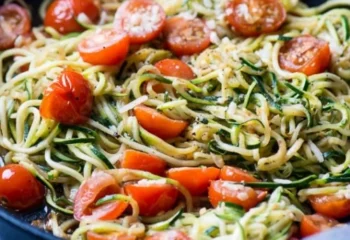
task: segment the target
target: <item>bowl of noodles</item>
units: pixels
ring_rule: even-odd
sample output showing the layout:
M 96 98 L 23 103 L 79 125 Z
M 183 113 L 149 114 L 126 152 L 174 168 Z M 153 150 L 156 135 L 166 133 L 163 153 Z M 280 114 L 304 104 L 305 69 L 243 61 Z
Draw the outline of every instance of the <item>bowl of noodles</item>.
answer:
M 346 0 L 321 1 L 275 0 L 99 0 L 47 0 L 43 1 L 5 1 L 0 9 L 0 221 L 5 230 L 0 233 L 0 238 L 9 239 L 167 240 L 214 239 L 260 240 L 285 239 L 347 239 L 347 220 L 350 215 L 350 85 L 350 2 Z

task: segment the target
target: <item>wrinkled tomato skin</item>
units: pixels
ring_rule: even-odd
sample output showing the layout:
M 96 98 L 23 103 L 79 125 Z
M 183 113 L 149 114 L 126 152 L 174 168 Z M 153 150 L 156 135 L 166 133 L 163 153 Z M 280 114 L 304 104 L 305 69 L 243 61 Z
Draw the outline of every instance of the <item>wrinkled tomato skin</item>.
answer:
M 68 125 L 77 125 L 86 123 L 92 111 L 93 97 L 91 89 L 88 81 L 84 79 L 82 75 L 66 68 L 55 81 L 51 83 L 44 93 L 44 97 L 40 106 L 40 112 L 42 117 L 52 119 L 58 122 Z
M 43 201 L 45 193 L 45 189 L 43 185 L 26 169 L 20 165 L 16 164 L 10 164 L 0 168 L 0 205 L 2 205 L 13 210 L 22 211 L 30 209 L 40 205 Z

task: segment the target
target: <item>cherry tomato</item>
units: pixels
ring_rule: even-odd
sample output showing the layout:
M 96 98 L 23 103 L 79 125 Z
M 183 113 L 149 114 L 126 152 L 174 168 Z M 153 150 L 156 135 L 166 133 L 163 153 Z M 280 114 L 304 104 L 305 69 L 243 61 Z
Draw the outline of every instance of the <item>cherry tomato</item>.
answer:
M 92 0 L 70 0 L 73 7 L 74 15 L 76 17 L 78 17 L 81 13 L 85 14 L 88 17 L 90 21 L 95 22 L 98 20 L 100 14 L 100 10 L 98 6 L 96 5 L 96 1 Z
M 318 213 L 331 218 L 340 219 L 345 217 L 350 216 L 350 199 L 339 197 L 335 195 L 314 195 L 307 198 L 310 202 L 313 209 Z
M 127 55 L 129 48 L 130 44 L 128 35 L 124 32 L 115 30 L 106 29 L 98 32 L 94 35 L 90 36 L 82 41 L 78 46 L 78 50 L 81 56 L 85 62 L 96 65 L 114 65 L 118 64 L 124 60 Z
M 137 183 L 129 184 L 124 187 L 126 193 L 129 195 L 137 202 L 140 209 L 140 215 L 147 216 L 154 216 L 163 211 L 168 211 L 173 207 L 176 202 L 178 194 L 178 191 L 173 185 L 160 183 L 144 180 L 142 180 Z
M 176 180 L 187 189 L 192 195 L 197 196 L 204 194 L 208 189 L 211 180 L 217 180 L 221 171 L 217 168 L 213 167 L 181 167 L 179 168 L 172 168 L 167 172 L 167 176 L 172 179 Z
M 163 59 L 155 64 L 155 66 L 159 71 L 162 75 L 181 78 L 184 79 L 190 80 L 196 77 L 192 70 L 187 64 L 180 60 L 176 59 Z M 164 93 L 166 89 L 165 88 L 163 84 L 156 84 L 152 86 L 153 90 L 157 93 Z M 143 86 L 147 87 L 147 84 Z
M 87 239 L 90 240 L 136 240 L 136 238 L 137 237 L 124 234 L 117 233 L 101 234 L 96 233 L 89 231 L 87 233 Z
M 15 40 L 19 35 L 23 35 L 29 33 L 31 29 L 31 22 L 29 14 L 27 10 L 20 6 L 16 4 L 6 4 L 8 5 L 1 6 L 0 9 L 0 50 L 4 50 L 13 47 Z
M 69 0 L 54 0 L 49 6 L 46 13 L 44 20 L 44 25 L 47 27 L 51 27 L 63 34 L 65 34 L 73 32 L 79 32 L 83 30 L 83 27 L 76 21 L 73 8 L 72 6 L 72 2 Z
M 99 8 L 95 5 L 93 0 L 83 0 L 85 1 L 77 0 L 54 0 L 50 5 L 47 10 L 44 21 L 44 25 L 47 27 L 51 27 L 55 29 L 59 32 L 63 34 L 74 32 L 79 32 L 84 29 L 76 20 L 76 19 L 80 13 L 84 13 L 91 21 L 95 21 L 99 15 Z
M 339 221 L 334 220 L 334 219 L 323 216 L 319 214 L 314 214 L 312 215 L 304 215 L 301 221 L 300 226 L 300 232 L 302 237 L 307 237 L 318 233 L 333 227 L 337 225 Z
M 282 2 L 278 0 L 231 0 L 228 4 L 226 8 L 227 21 L 231 24 L 235 31 L 242 35 L 247 36 L 257 36 L 264 33 L 270 33 L 278 30 L 281 25 L 285 22 L 286 18 L 286 11 L 283 6 Z
M 213 207 L 217 206 L 219 202 L 230 202 L 242 206 L 245 210 L 249 210 L 250 208 L 255 207 L 258 203 L 264 199 L 266 195 L 266 191 L 256 191 L 252 188 L 240 185 L 233 184 L 232 182 L 226 181 L 218 180 L 216 181 L 212 181 L 209 188 L 209 200 Z
M 148 131 L 153 134 L 163 139 L 168 139 L 176 137 L 180 135 L 183 130 L 187 127 L 188 123 L 184 121 L 171 119 L 158 112 L 154 109 L 141 105 L 134 108 L 134 113 L 140 125 Z
M 127 207 L 128 203 L 120 201 L 117 201 L 104 204 L 96 208 L 94 203 L 104 196 L 119 193 L 120 189 L 115 179 L 110 175 L 106 173 L 101 171 L 97 171 L 92 174 L 92 176 L 81 185 L 76 195 L 74 202 L 74 218 L 79 221 L 83 219 L 98 220 L 113 220 L 119 217 L 124 211 Z
M 247 172 L 245 170 L 234 167 L 229 166 L 225 166 L 221 169 L 220 178 L 220 179 L 225 180 L 236 182 L 257 182 L 258 180 Z
M 45 189 L 41 183 L 37 181 L 35 177 L 25 168 L 20 165 L 14 164 L 10 164 L 0 168 L 0 205 L 10 208 L 14 210 L 27 210 L 31 208 L 39 205 L 43 200 L 45 192 Z
M 156 38 L 161 32 L 164 26 L 165 22 L 166 15 L 163 9 L 159 4 L 152 0 L 130 0 L 126 1 L 119 7 L 115 17 L 115 27 L 118 29 L 122 29 L 128 33 L 132 44 L 140 44 L 148 42 Z
M 169 230 L 167 231 L 159 232 L 145 238 L 145 240 L 192 240 L 186 234 L 180 231 L 174 230 Z
M 41 117 L 52 119 L 61 123 L 69 125 L 84 124 L 88 119 L 92 110 L 93 96 L 88 82 L 84 79 L 82 75 L 71 70 L 66 69 L 62 73 L 55 81 L 51 83 L 44 93 L 44 96 L 40 108 Z
M 206 49 L 210 44 L 210 34 L 209 30 L 202 20 L 198 18 L 190 19 L 186 19 L 182 17 L 172 17 L 166 21 L 164 29 L 164 33 L 166 42 L 166 46 L 176 55 L 190 55 L 199 53 Z
M 154 174 L 163 176 L 165 172 L 166 164 L 166 162 L 156 156 L 141 152 L 129 149 L 124 152 L 124 156 L 122 161 L 121 162 L 121 167 L 123 168 L 139 170 L 146 171 Z
M 168 76 L 181 78 L 189 80 L 190 80 L 196 77 L 192 70 L 187 64 L 180 60 L 176 59 L 163 59 L 155 64 L 155 67 L 159 70 L 162 75 Z
M 331 56 L 329 45 L 326 41 L 321 40 L 309 35 L 302 36 L 296 37 L 289 41 L 284 44 L 279 53 L 279 63 L 283 69 L 292 72 L 301 72 L 309 76 L 315 74 L 323 72 L 328 68 L 330 62 Z

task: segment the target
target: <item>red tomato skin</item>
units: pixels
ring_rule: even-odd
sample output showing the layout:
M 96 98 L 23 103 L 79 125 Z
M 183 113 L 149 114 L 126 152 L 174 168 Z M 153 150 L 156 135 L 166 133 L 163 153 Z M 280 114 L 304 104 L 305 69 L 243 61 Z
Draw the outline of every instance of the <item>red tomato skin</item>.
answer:
M 87 233 L 87 239 L 90 240 L 136 240 L 136 238 L 137 237 L 124 234 L 111 233 L 109 234 L 100 234 L 89 231 Z
M 121 166 L 122 168 L 133 169 L 137 170 L 146 171 L 156 175 L 163 176 L 165 172 L 166 164 L 166 162 L 156 156 L 150 155 L 146 153 L 141 152 L 129 149 L 125 151 L 123 160 L 121 162 Z
M 27 210 L 34 207 L 40 205 L 43 201 L 45 193 L 45 189 L 43 185 L 26 169 L 20 165 L 16 164 L 10 164 L 0 168 L 0 200 L 3 199 L 0 203 L 5 202 L 4 206 L 17 211 Z
M 129 195 L 138 203 L 140 210 L 140 215 L 145 216 L 155 216 L 159 213 L 163 211 L 168 211 L 173 207 L 176 202 L 178 195 L 178 190 L 171 185 L 167 184 L 158 184 L 142 185 L 137 183 L 135 184 L 129 184 L 124 187 L 125 192 Z
M 159 232 L 145 238 L 145 240 L 191 240 L 191 238 L 189 237 L 184 233 L 180 231 L 176 230 L 167 230 L 169 231 Z
M 163 33 L 164 33 L 166 43 L 166 47 L 171 50 L 174 54 L 178 56 L 187 55 L 191 55 L 199 53 L 209 47 L 210 43 L 210 34 L 209 30 L 202 20 L 198 18 L 188 20 L 181 17 L 173 17 L 168 19 L 167 18 L 165 25 Z
M 40 112 L 42 117 L 51 119 L 67 125 L 76 125 L 85 123 L 90 115 L 92 110 L 93 98 L 92 92 L 90 87 L 88 81 L 84 79 L 82 75 L 66 68 L 61 74 L 58 79 L 51 83 L 44 93 L 44 96 L 40 108 Z
M 279 58 L 279 63 L 282 69 L 292 72 L 301 72 L 308 76 L 324 72 L 328 67 L 331 59 L 331 55 L 330 48 L 328 43 L 322 40 L 316 38 L 310 35 L 301 35 L 303 36 L 296 37 L 289 41 L 280 49 Z M 306 59 L 304 62 L 300 63 L 300 59 Z
M 307 237 L 321 232 L 331 228 L 338 224 L 339 222 L 331 218 L 329 218 L 319 214 L 315 214 L 311 215 L 304 215 L 301 221 L 300 226 L 300 233 L 302 238 Z
M 220 170 L 214 167 L 204 167 L 206 168 L 198 167 L 199 168 L 193 167 L 182 167 L 178 168 L 172 168 L 167 172 L 168 178 L 176 180 L 190 192 L 194 196 L 199 196 L 207 192 L 209 184 L 211 180 L 216 180 L 219 178 Z
M 266 33 L 270 33 L 278 30 L 279 27 L 285 22 L 287 15 L 282 3 L 278 0 L 232 0 L 227 3 L 226 12 L 227 20 L 234 29 L 235 31 L 244 36 L 249 37 L 259 36 L 261 34 Z M 246 16 L 241 13 L 241 9 L 243 5 L 247 6 L 250 18 L 251 19 L 247 19 Z M 256 10 L 253 13 L 253 7 Z M 272 19 L 268 21 L 268 19 Z
M 98 20 L 100 14 L 100 10 L 98 6 L 94 3 L 97 3 L 93 0 L 70 0 L 73 7 L 74 16 L 78 18 L 79 14 L 83 13 L 88 17 L 90 21 L 95 22 Z
M 249 187 L 241 186 L 243 188 L 237 189 L 232 189 L 224 185 L 231 183 L 227 181 L 218 180 L 216 181 L 211 181 L 208 193 L 209 197 L 209 200 L 213 207 L 215 207 L 222 201 L 226 202 L 230 202 L 242 206 L 246 211 L 255 206 L 266 197 L 266 193 L 260 192 L 262 191 L 257 192 L 253 189 Z M 241 193 L 244 193 L 246 199 L 237 195 Z
M 307 198 L 310 202 L 313 209 L 318 213 L 327 217 L 337 219 L 341 219 L 350 216 L 350 199 L 342 198 L 340 198 L 334 195 L 314 195 Z
M 17 36 L 22 35 L 28 34 L 31 29 L 31 23 L 30 16 L 27 10 L 19 6 L 19 5 L 11 3 L 0 7 L 0 16 L 1 20 L 0 25 L 0 50 L 4 50 L 9 48 L 14 47 L 14 43 Z
M 187 64 L 180 60 L 176 59 L 163 59 L 155 64 L 155 66 L 159 71 L 162 75 L 169 76 L 177 77 L 189 80 L 190 80 L 196 77 L 192 70 Z
M 220 179 L 229 181 L 238 182 L 257 182 L 258 180 L 254 177 L 252 176 L 246 171 L 245 170 L 234 167 L 228 166 L 224 166 L 221 170 L 220 175 Z
M 174 138 L 180 135 L 188 125 L 188 123 L 184 121 L 171 119 L 151 108 L 141 105 L 134 108 L 134 113 L 140 125 L 148 131 L 153 134 L 163 139 L 169 139 Z
M 166 15 L 163 9 L 156 1 L 150 0 L 130 0 L 124 2 L 118 9 L 115 18 L 114 26 L 118 30 L 122 29 L 123 31 L 128 32 L 129 37 L 132 44 L 141 44 L 146 43 L 158 37 L 163 29 L 165 24 Z M 136 17 L 132 16 L 137 16 L 140 18 L 138 20 L 141 25 L 143 24 L 148 28 L 152 23 L 152 29 L 143 28 L 133 30 L 133 25 L 129 22 Z M 151 14 L 156 14 L 158 23 L 152 22 L 146 22 L 151 19 L 157 19 Z M 152 10 L 144 10 L 150 7 Z M 147 11 L 152 11 L 150 12 L 147 13 Z
M 84 61 L 94 65 L 116 65 L 122 62 L 126 57 L 128 53 L 129 49 L 130 41 L 128 35 L 124 32 L 119 31 L 115 30 L 105 29 L 96 34 L 85 39 L 78 45 L 78 50 L 81 56 Z M 97 42 L 94 40 L 102 37 L 106 40 L 104 43 Z
M 54 0 L 49 6 L 46 12 L 45 18 L 44 21 L 44 25 L 47 27 L 51 27 L 58 31 L 59 33 L 64 34 L 70 33 L 73 32 L 79 32 L 83 31 L 84 28 L 75 20 L 75 17 L 72 2 L 71 0 Z
M 104 172 L 100 171 L 95 171 L 90 178 L 85 181 L 80 187 L 75 197 L 74 204 L 74 218 L 79 221 L 83 219 L 98 220 L 96 219 L 105 220 L 114 220 L 127 208 L 128 204 L 124 202 L 120 202 L 118 201 L 105 204 L 100 206 L 96 208 L 94 205 L 97 200 L 107 195 L 119 193 L 120 189 L 115 179 L 110 175 Z

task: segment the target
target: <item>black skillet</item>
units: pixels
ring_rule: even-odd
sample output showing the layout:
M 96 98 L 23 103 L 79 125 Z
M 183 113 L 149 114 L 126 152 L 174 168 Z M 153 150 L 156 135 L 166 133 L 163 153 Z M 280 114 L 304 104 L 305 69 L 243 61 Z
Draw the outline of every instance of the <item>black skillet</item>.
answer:
M 0 240 L 59 240 L 59 238 L 55 237 L 51 234 L 43 231 L 30 225 L 29 223 L 37 219 L 45 219 L 49 211 L 45 205 L 37 210 L 25 213 L 11 213 L 7 211 L 0 207 Z M 337 228 L 309 238 L 306 240 L 350 240 L 350 227 L 344 227 L 340 228 Z M 33 18 L 34 25 L 39 25 L 41 21 L 38 12 L 41 0 L 25 0 L 30 5 Z M 303 0 L 310 6 L 316 6 L 324 2 L 326 0 Z M 0 0 L 0 4 L 2 4 L 4 0 Z

